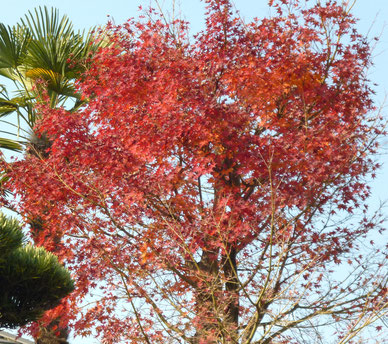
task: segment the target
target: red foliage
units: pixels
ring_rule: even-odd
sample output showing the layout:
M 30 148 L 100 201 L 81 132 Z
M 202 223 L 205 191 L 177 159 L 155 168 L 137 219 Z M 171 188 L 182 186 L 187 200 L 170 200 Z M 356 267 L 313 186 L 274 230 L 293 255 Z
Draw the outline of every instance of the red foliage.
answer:
M 42 117 L 38 130 L 54 141 L 47 158 L 39 159 L 32 155 L 9 166 L 10 188 L 17 194 L 19 211 L 29 218 L 41 217 L 46 227 L 37 242 L 57 252 L 74 274 L 78 288 L 69 301 L 74 310 L 73 326 L 78 334 L 88 334 L 93 326 L 106 343 L 149 341 L 153 343 L 173 341 L 174 336 L 190 343 L 243 342 L 256 337 L 265 343 L 274 338 L 292 343 L 287 330 L 323 314 L 335 317 L 346 309 L 349 321 L 370 308 L 361 308 L 373 297 L 376 305 L 383 298 L 364 288 L 345 297 L 346 303 L 339 305 L 340 284 L 324 297 L 333 262 L 338 263 L 357 247 L 357 240 L 375 227 L 365 219 L 358 227 L 334 226 L 330 216 L 349 213 L 361 205 L 370 192 L 363 178 L 376 168 L 370 156 L 376 151 L 375 138 L 382 132 L 370 114 L 373 109 L 370 89 L 365 74 L 370 62 L 369 47 L 354 29 L 355 19 L 334 1 L 301 9 L 298 1 L 293 1 L 292 13 L 285 10 L 286 1 L 275 1 L 277 16 L 246 24 L 233 14 L 229 0 L 207 0 L 206 28 L 190 44 L 184 35 L 186 24 L 180 21 L 168 26 L 157 20 L 130 21 L 121 26 L 109 28 L 109 39 L 114 43 L 97 54 L 90 69 L 79 82 L 79 89 L 90 103 L 77 113 L 40 107 Z M 82 311 L 76 306 L 90 293 L 94 294 L 95 305 Z M 58 248 L 58 235 L 63 240 Z

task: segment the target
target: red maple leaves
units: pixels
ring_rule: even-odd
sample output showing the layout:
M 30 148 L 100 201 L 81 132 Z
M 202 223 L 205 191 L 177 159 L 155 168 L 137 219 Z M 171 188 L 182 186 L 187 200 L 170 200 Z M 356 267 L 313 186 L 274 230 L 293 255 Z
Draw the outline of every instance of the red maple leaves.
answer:
M 86 334 L 94 324 L 106 343 L 146 341 L 156 343 L 175 338 L 191 343 L 236 342 L 247 343 L 256 337 L 268 344 L 272 338 L 289 338 L 286 331 L 323 314 L 336 314 L 366 301 L 377 290 L 361 291 L 341 304 L 337 294 L 328 291 L 322 280 L 323 275 L 330 277 L 330 262 L 350 252 L 357 238 L 371 230 L 368 224 L 349 230 L 340 224 L 332 230 L 331 208 L 352 212 L 370 194 L 363 178 L 376 167 L 369 156 L 375 152 L 375 139 L 381 132 L 380 126 L 369 120 L 373 106 L 365 69 L 371 64 L 368 46 L 354 30 L 354 19 L 334 1 L 287 13 L 280 3 L 276 5 L 279 15 L 244 25 L 233 13 L 229 1 L 208 0 L 207 27 L 190 44 L 184 33 L 159 21 L 130 21 L 122 26 L 108 28 L 111 45 L 98 53 L 90 69 L 79 82 L 79 89 L 89 104 L 76 113 L 42 107 L 39 130 L 52 140 L 49 157 L 40 159 L 32 155 L 7 167 L 11 178 L 8 185 L 18 196 L 18 208 L 27 217 L 40 216 L 47 226 L 40 243 L 50 248 L 54 243 L 50 238 L 61 236 L 60 257 L 74 273 L 78 288 L 69 301 L 73 306 L 91 292 L 96 305 L 73 316 L 77 332 Z M 184 28 L 185 23 L 175 23 L 176 27 Z

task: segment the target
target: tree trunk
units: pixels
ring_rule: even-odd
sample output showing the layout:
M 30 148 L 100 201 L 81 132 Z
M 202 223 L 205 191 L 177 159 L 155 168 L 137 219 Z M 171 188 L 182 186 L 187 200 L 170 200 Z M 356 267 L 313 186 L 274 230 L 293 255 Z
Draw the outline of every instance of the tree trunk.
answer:
M 197 326 L 197 331 L 194 338 L 193 343 L 194 344 L 204 343 L 213 344 L 217 343 L 217 339 L 220 335 L 217 323 L 218 321 L 218 314 L 217 295 L 222 289 L 218 279 L 219 264 L 217 260 L 217 253 L 210 250 L 204 250 L 200 262 L 197 264 L 200 270 L 199 274 L 201 279 L 198 285 L 196 297 L 196 304 L 198 321 Z
M 227 301 L 226 310 L 225 321 L 230 337 L 227 342 L 233 343 L 237 343 L 238 333 L 239 311 L 239 283 L 237 273 L 237 251 L 234 247 L 229 249 L 229 254 L 223 257 L 223 268 L 224 274 L 226 281 L 225 286 L 225 290 L 228 302 Z
M 197 325 L 198 329 L 193 339 L 192 344 L 206 343 L 207 344 L 213 344 L 221 342 L 226 343 L 237 343 L 238 335 L 239 307 L 239 287 L 237 275 L 236 276 L 237 263 L 236 259 L 237 253 L 236 249 L 231 248 L 228 255 L 223 256 L 220 262 L 217 258 L 218 254 L 210 250 L 203 252 L 201 259 L 197 266 L 201 269 L 200 274 L 203 284 L 198 287 L 196 296 L 197 314 L 199 321 Z M 221 277 L 221 269 L 224 276 L 224 281 Z
M 59 318 L 58 318 L 54 320 L 46 327 L 41 327 L 40 330 L 39 336 L 35 339 L 35 343 L 38 344 L 69 344 L 68 339 L 69 334 L 69 330 L 68 327 L 62 328 L 57 328 L 59 322 Z

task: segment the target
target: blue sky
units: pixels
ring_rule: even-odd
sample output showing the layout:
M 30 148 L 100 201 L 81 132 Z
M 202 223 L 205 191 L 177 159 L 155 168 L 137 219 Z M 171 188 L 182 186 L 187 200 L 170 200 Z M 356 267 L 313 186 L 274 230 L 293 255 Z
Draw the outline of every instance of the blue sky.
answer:
M 35 7 L 44 5 L 58 8 L 61 14 L 67 14 L 74 25 L 76 29 L 87 29 L 93 26 L 106 24 L 109 15 L 113 18 L 116 24 L 122 23 L 130 17 L 136 17 L 139 13 L 138 6 L 147 7 L 150 3 L 155 6 L 153 0 L 66 0 L 59 1 L 55 0 L 15 0 L 13 1 L 3 1 L 0 14 L 0 22 L 10 25 L 16 24 L 23 15 Z M 388 18 L 388 0 L 357 0 L 353 12 L 360 20 L 358 24 L 359 31 L 364 34 L 369 33 L 370 37 L 380 36 L 380 40 L 373 53 L 375 66 L 371 68 L 369 76 L 372 82 L 377 84 L 375 88 L 376 94 L 376 104 L 381 106 L 388 92 L 388 30 L 386 26 Z M 388 199 L 388 139 L 384 139 L 383 143 L 381 161 L 386 164 L 380 171 L 377 178 L 373 183 L 373 196 L 370 202 L 372 208 L 377 207 L 379 200 Z M 183 18 L 191 22 L 192 33 L 198 32 L 202 28 L 204 21 L 204 4 L 199 0 L 176 0 L 180 5 L 177 10 Z M 234 0 L 235 5 L 240 11 L 241 16 L 248 21 L 254 17 L 264 17 L 268 12 L 267 0 Z M 80 343 L 87 344 L 97 342 L 90 339 L 78 339 L 72 341 L 72 344 Z M 159 0 L 166 9 L 173 0 Z M 388 108 L 384 108 L 383 112 L 388 121 Z

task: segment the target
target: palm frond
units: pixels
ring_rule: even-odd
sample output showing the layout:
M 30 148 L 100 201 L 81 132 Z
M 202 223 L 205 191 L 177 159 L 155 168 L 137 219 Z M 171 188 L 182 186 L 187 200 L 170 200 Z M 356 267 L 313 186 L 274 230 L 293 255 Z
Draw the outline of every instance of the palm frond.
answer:
M 33 68 L 43 68 L 52 70 L 54 72 L 64 75 L 68 64 L 68 60 L 79 48 L 82 44 L 82 39 L 80 35 L 74 32 L 73 27 L 67 16 L 59 17 L 58 10 L 54 9 L 49 10 L 47 7 L 42 8 L 40 7 L 33 12 L 30 11 L 26 17 L 21 20 L 22 24 L 29 28 L 31 32 L 32 38 L 31 46 L 29 48 L 28 64 Z
M 0 138 L 0 148 L 5 149 L 11 150 L 17 152 L 23 151 L 21 150 L 23 149 L 22 145 L 18 142 L 14 140 L 5 138 Z
M 5 26 L 4 24 L 0 24 L 0 68 L 10 68 L 14 69 L 23 64 L 24 58 L 27 56 L 28 46 L 31 40 L 31 36 L 28 29 L 20 26 L 15 27 Z
M 35 98 L 29 97 L 25 94 L 23 94 L 23 95 L 9 99 L 8 97 L 6 98 L 0 98 L 0 118 L 8 115 L 22 108 L 28 111 L 31 107 L 32 106 L 31 101 Z

